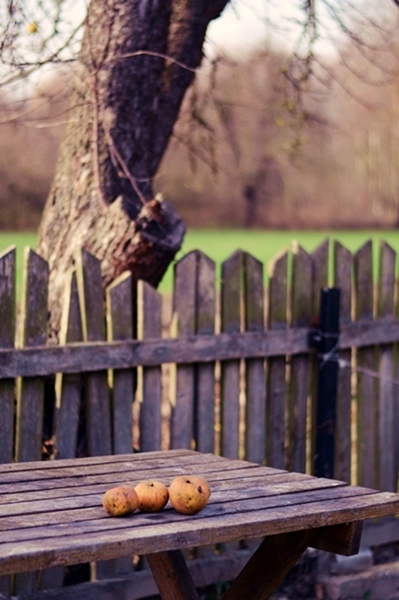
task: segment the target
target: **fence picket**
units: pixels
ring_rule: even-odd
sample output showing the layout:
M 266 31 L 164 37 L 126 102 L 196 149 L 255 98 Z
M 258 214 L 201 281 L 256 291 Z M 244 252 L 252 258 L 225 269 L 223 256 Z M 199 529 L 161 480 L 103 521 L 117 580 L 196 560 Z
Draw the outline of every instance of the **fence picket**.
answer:
M 312 264 L 312 312 L 311 321 L 313 322 L 318 319 L 320 307 L 320 290 L 328 285 L 328 270 L 329 248 L 329 239 L 325 239 L 311 254 Z
M 222 455 L 234 459 L 238 458 L 240 454 L 240 360 L 231 360 L 221 362 L 221 420 L 222 432 L 221 443 Z M 238 251 L 222 263 L 221 290 L 221 331 L 227 333 L 235 333 L 241 331 L 242 272 L 244 256 L 243 251 Z
M 288 409 L 289 451 L 288 465 L 290 469 L 300 472 L 306 472 L 306 427 L 309 386 L 309 361 L 307 355 L 296 355 L 291 358 L 291 366 Z M 312 265 L 311 256 L 295 243 L 293 249 L 293 269 L 291 311 L 291 323 L 293 327 L 308 326 L 311 319 L 312 285 Z
M 356 362 L 358 371 L 357 376 L 357 411 L 358 425 L 357 429 L 358 441 L 358 484 L 372 488 L 376 485 L 377 473 L 376 455 L 377 447 L 377 433 L 378 435 L 376 380 L 373 376 L 376 367 L 375 358 L 375 348 L 371 347 L 358 349 Z M 355 289 L 355 304 L 356 318 L 365 321 L 373 321 L 373 284 L 372 261 L 372 242 L 370 241 L 357 251 L 354 257 Z
M 397 483 L 397 474 L 395 470 L 395 455 L 394 442 L 397 426 L 395 419 L 395 398 L 398 387 L 393 383 L 394 371 L 394 350 L 392 346 L 379 346 L 379 401 L 378 414 L 379 420 L 378 443 L 379 447 L 378 456 L 378 478 L 377 483 L 379 490 L 396 491 Z M 381 243 L 380 250 L 380 263 L 379 272 L 377 317 L 387 319 L 392 318 L 394 314 L 396 252 L 387 243 Z
M 72 458 L 79 454 L 77 446 L 78 439 L 79 415 L 82 399 L 82 376 L 78 374 L 63 374 L 57 374 L 56 385 L 57 406 L 56 419 L 56 431 L 55 444 L 58 458 Z M 76 271 L 71 271 L 69 283 L 66 287 L 66 294 L 59 337 L 62 344 L 82 341 L 83 337 L 76 276 Z
M 122 454 L 132 452 L 133 444 L 133 422 L 132 411 L 136 382 L 136 371 L 129 369 L 115 369 L 112 373 L 112 430 L 113 450 L 114 454 Z M 130 339 L 134 338 L 133 324 L 135 319 L 133 308 L 135 303 L 134 298 L 133 278 L 131 273 L 125 272 L 116 279 L 106 290 L 106 306 L 108 338 L 113 341 Z
M 15 280 L 16 258 L 16 250 L 13 246 L 0 255 L 0 346 L 6 348 L 13 348 L 15 341 Z M 14 449 L 14 404 L 15 384 L 13 379 L 0 380 L 0 409 L 1 419 L 0 442 L 0 463 L 5 463 L 12 462 Z
M 171 444 L 172 448 L 191 448 L 193 444 L 195 435 L 194 428 L 195 400 L 195 370 L 193 364 L 183 364 L 176 367 L 176 393 L 175 404 L 173 408 L 172 419 Z M 183 337 L 195 333 L 196 293 L 197 283 L 197 255 L 194 250 L 176 264 L 174 273 L 175 279 L 173 298 L 173 309 L 177 322 L 178 336 Z
M 15 246 L 3 252 L 0 256 L 0 347 L 13 348 L 15 341 L 15 285 L 16 251 Z M 12 462 L 14 451 L 14 406 L 15 384 L 13 379 L 0 380 L 0 406 L 1 422 L 0 431 L 0 463 L 7 463 Z M 10 576 L 2 576 L 0 579 L 0 594 L 7 596 L 11 594 L 11 580 Z
M 269 357 L 268 362 L 267 408 L 267 464 L 276 468 L 285 468 L 286 464 L 285 449 L 287 391 L 286 370 L 286 356 L 282 357 Z M 288 252 L 284 251 L 275 257 L 269 264 L 268 325 L 269 330 L 283 331 L 287 329 L 288 275 Z
M 215 362 L 209 363 L 197 363 L 196 368 L 196 405 L 195 425 L 196 448 L 199 452 L 215 452 Z M 202 253 L 198 251 L 197 258 L 197 294 L 196 317 L 196 328 L 195 333 L 199 335 L 210 335 L 215 333 L 215 312 L 216 308 L 215 287 L 215 263 Z
M 202 451 L 213 451 L 214 444 L 214 364 L 196 364 L 178 365 L 176 372 L 176 398 L 173 412 L 172 435 L 172 447 L 189 447 L 193 446 Z M 212 334 L 214 330 L 215 310 L 214 263 L 199 251 L 193 251 L 175 265 L 175 284 L 173 301 L 174 313 L 177 319 L 178 336 Z
M 266 443 L 266 404 L 265 363 L 264 359 L 248 359 L 245 364 L 246 372 L 246 431 L 245 436 L 246 447 L 245 459 L 262 465 L 265 459 Z M 263 276 L 263 264 L 246 252 L 244 267 L 244 289 L 245 331 L 264 331 L 264 299 Z
M 351 359 L 352 351 L 348 349 L 339 351 L 339 358 L 344 366 L 339 370 L 338 379 L 336 424 L 335 477 L 346 482 L 351 482 L 351 425 L 352 421 L 351 406 L 352 395 L 351 390 Z M 352 255 L 340 242 L 334 242 L 334 285 L 340 288 L 340 326 L 349 323 L 351 319 L 352 295 L 352 270 L 353 260 Z
M 82 321 L 83 337 L 85 341 L 102 341 L 106 339 L 105 330 L 105 323 L 100 261 L 82 249 L 76 258 L 78 290 Z M 92 456 L 111 454 L 112 450 L 111 437 L 111 427 L 108 378 L 106 370 L 87 374 L 85 384 L 88 452 Z
M 215 451 L 215 415 L 216 411 L 215 392 L 215 362 L 208 363 L 198 363 L 194 366 L 196 371 L 195 408 L 195 422 L 194 431 L 197 451 L 206 453 Z M 215 312 L 216 308 L 215 285 L 215 263 L 201 252 L 197 252 L 196 316 L 195 333 L 199 335 L 214 334 L 215 330 Z M 196 547 L 196 558 L 215 555 L 215 545 Z
M 46 344 L 47 336 L 47 301 L 48 279 L 49 274 L 48 265 L 41 257 L 30 249 L 26 248 L 24 254 L 24 275 L 21 308 L 21 317 L 19 335 L 19 346 L 40 346 Z M 18 462 L 22 462 L 42 459 L 42 443 L 44 408 L 44 379 L 33 378 L 23 378 L 18 381 L 17 394 L 17 412 L 16 445 L 15 455 Z M 27 572 L 16 576 L 14 582 L 14 592 L 18 595 L 34 591 L 36 587 L 36 572 Z
M 24 347 L 45 345 L 47 340 L 47 298 L 48 276 L 48 265 L 39 255 L 27 248 L 24 255 L 24 279 L 22 297 L 21 314 L 20 345 Z M 20 462 L 32 460 L 40 460 L 42 453 L 42 438 L 44 395 L 44 379 L 33 378 L 24 378 L 19 382 L 17 402 L 17 409 L 18 413 L 16 437 L 16 460 Z
M 143 451 L 161 450 L 161 415 L 162 393 L 162 376 L 161 367 L 155 367 L 143 367 L 143 383 L 142 402 L 140 408 L 140 450 Z M 160 294 L 148 284 L 143 281 L 139 281 L 137 288 L 138 322 L 138 334 L 141 339 L 158 338 L 162 337 L 162 322 L 161 318 L 162 304 L 162 298 Z

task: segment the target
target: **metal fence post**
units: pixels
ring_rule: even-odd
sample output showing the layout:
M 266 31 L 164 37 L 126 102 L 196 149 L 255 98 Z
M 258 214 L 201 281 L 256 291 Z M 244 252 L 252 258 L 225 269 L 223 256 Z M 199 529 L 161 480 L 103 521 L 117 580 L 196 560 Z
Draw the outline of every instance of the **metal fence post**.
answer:
M 334 472 L 336 408 L 339 364 L 338 362 L 339 330 L 340 288 L 321 288 L 320 305 L 320 325 L 318 331 L 312 335 L 312 345 L 318 349 L 318 361 L 317 396 L 315 416 L 315 450 L 313 462 L 315 476 L 333 478 Z

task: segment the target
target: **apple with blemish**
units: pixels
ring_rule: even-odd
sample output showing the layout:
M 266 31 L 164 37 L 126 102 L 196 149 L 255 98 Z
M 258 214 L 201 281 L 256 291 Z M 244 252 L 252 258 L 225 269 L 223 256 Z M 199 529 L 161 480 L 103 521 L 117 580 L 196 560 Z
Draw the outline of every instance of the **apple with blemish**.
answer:
M 165 484 L 156 480 L 147 480 L 141 482 L 134 487 L 139 499 L 139 509 L 144 512 L 157 512 L 162 510 L 168 502 L 169 496 L 168 490 Z
M 116 517 L 123 516 L 134 512 L 139 507 L 139 499 L 137 494 L 133 487 L 125 485 L 123 486 L 118 486 L 107 490 L 103 496 L 102 503 L 104 508 L 109 515 Z
M 198 513 L 207 505 L 211 492 L 210 486 L 206 479 L 200 476 L 190 475 L 183 475 L 175 478 L 170 485 L 169 490 L 169 495 L 170 501 L 175 510 L 183 514 L 189 515 Z

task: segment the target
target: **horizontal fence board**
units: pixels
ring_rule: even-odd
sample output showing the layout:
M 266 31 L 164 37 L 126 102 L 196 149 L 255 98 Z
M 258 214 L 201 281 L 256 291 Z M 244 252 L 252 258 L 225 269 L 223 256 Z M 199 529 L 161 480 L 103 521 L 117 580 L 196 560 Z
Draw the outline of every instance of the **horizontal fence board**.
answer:
M 314 352 L 309 345 L 309 336 L 314 329 L 304 327 L 262 332 L 225 333 L 213 335 L 191 335 L 176 339 L 155 339 L 143 341 L 95 342 L 73 343 L 57 347 L 36 346 L 17 349 L 0 349 L 0 380 L 20 376 L 47 376 L 58 372 L 71 373 L 79 373 L 108 369 L 125 369 L 138 366 L 153 366 L 175 362 L 179 364 L 245 358 L 276 357 Z M 396 343 L 399 338 L 399 318 L 380 321 L 354 322 L 342 325 L 339 348 L 343 349 Z

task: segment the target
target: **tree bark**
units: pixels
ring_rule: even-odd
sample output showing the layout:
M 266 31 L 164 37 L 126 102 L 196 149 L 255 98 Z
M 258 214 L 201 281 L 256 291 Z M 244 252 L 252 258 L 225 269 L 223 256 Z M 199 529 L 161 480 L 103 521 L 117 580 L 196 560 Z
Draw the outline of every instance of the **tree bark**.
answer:
M 153 181 L 170 139 L 185 94 L 202 59 L 202 48 L 208 23 L 220 14 L 229 0 L 91 0 L 80 55 L 75 69 L 69 121 L 61 148 L 53 184 L 45 206 L 39 231 L 38 251 L 50 264 L 50 328 L 56 334 L 59 327 L 62 295 L 66 271 L 71 268 L 76 250 L 83 247 L 102 261 L 103 282 L 105 286 L 125 269 L 131 270 L 136 279 L 142 278 L 156 287 L 182 242 L 186 227 L 168 202 L 153 196 Z

